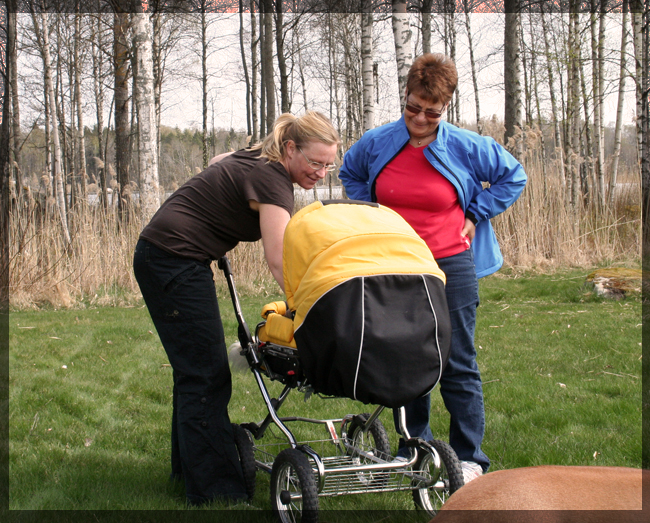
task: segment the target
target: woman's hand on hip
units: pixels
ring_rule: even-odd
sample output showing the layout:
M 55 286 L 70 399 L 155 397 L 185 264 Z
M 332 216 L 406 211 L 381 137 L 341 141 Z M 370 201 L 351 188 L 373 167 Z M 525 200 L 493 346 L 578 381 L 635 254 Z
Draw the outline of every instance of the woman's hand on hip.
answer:
M 468 238 L 470 243 L 473 241 L 475 235 L 476 227 L 472 221 L 468 218 L 465 218 L 465 223 L 463 228 L 461 231 L 461 236 L 464 238 Z

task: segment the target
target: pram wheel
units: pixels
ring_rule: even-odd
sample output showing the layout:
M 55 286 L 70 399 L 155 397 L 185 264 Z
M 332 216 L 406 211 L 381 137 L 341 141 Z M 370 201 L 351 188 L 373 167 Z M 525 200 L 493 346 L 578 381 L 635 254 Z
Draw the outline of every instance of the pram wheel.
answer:
M 390 456 L 390 444 L 387 432 L 384 426 L 380 420 L 376 419 L 368 429 L 366 433 L 363 432 L 363 427 L 365 423 L 370 416 L 367 412 L 353 417 L 347 432 L 350 445 L 348 448 L 348 453 L 357 464 L 366 464 L 377 463 L 371 457 L 376 457 L 385 460 Z M 388 476 L 384 473 L 360 472 L 356 475 L 363 484 L 377 486 L 388 481 Z
M 278 454 L 274 461 L 271 473 L 271 501 L 273 510 L 283 523 L 316 523 L 318 519 L 318 497 L 316 484 L 309 460 L 300 450 L 290 448 L 282 451 Z
M 256 467 L 254 451 L 254 444 L 249 432 L 238 424 L 232 423 L 234 439 L 238 452 L 243 473 L 245 486 L 247 494 L 250 500 L 254 497 L 256 480 Z
M 435 516 L 449 496 L 465 484 L 460 462 L 454 450 L 445 441 L 435 440 L 429 442 L 439 454 L 441 463 L 438 472 L 432 452 L 422 449 L 420 457 L 414 468 L 414 472 L 422 475 L 427 478 L 439 477 L 436 482 L 427 488 L 420 488 L 412 490 L 415 505 L 427 511 L 430 516 Z

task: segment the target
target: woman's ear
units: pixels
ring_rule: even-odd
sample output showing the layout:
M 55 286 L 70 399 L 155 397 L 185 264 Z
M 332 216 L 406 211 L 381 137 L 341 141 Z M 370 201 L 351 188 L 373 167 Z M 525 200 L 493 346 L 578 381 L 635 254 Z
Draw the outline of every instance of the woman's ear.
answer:
M 286 143 L 285 148 L 287 158 L 292 159 L 295 153 L 296 149 L 296 145 L 294 141 L 289 139 Z

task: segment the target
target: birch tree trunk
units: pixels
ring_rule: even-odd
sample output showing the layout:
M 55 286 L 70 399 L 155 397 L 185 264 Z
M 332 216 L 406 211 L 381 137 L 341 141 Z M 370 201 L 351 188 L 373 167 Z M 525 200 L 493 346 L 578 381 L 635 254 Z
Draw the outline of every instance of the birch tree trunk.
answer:
M 411 44 L 412 32 L 409 25 L 409 16 L 407 12 L 407 5 L 406 0 L 392 0 L 392 25 L 394 37 L 395 49 L 397 68 L 399 94 L 402 107 L 405 100 L 406 84 L 408 72 L 412 64 L 412 55 Z
M 362 16 L 362 40 L 361 45 L 362 67 L 363 95 L 363 123 L 362 130 L 364 133 L 368 130 L 374 128 L 374 90 L 373 59 L 373 14 L 371 8 L 366 13 L 366 7 L 370 7 L 369 2 L 365 2 Z
M 157 136 L 156 114 L 154 96 L 154 87 L 152 45 L 152 31 L 151 22 L 147 13 L 133 13 L 133 44 L 136 55 L 135 82 L 135 100 L 137 109 L 138 131 L 138 154 L 139 176 L 140 210 L 142 225 L 146 225 L 160 206 L 159 178 L 158 173 Z
M 585 76 L 586 76 L 584 69 L 581 65 L 583 61 L 582 56 L 578 55 L 578 72 L 580 79 L 581 99 L 583 103 L 584 119 L 584 126 L 580 121 L 581 133 L 580 131 L 581 139 L 585 141 L 585 145 L 583 155 L 584 160 L 581 164 L 581 187 L 585 202 L 589 201 L 590 192 L 589 183 L 590 177 L 593 183 L 594 189 L 597 182 L 594 169 L 593 138 L 592 128 L 589 124 L 589 97 L 587 93 Z
M 534 101 L 536 113 L 537 125 L 539 130 L 540 148 L 540 156 L 542 170 L 543 190 L 544 199 L 546 199 L 547 193 L 548 171 L 547 166 L 547 156 L 545 138 L 543 130 L 543 123 L 539 91 L 540 82 L 538 80 L 537 52 L 538 46 L 536 33 L 534 30 L 534 25 L 538 20 L 532 15 L 528 16 L 529 21 L 531 40 L 531 47 L 533 51 L 531 54 L 532 94 Z
M 87 180 L 85 149 L 84 124 L 81 94 L 81 65 L 79 55 L 79 48 L 81 45 L 81 30 L 80 25 L 81 13 L 75 13 L 75 31 L 74 54 L 74 72 L 75 76 L 74 80 L 77 121 L 77 172 L 80 180 L 81 192 L 81 196 L 84 206 L 87 202 L 87 190 L 86 192 Z
M 97 13 L 95 19 L 92 23 L 92 43 L 93 79 L 97 125 L 98 157 L 100 161 L 96 164 L 97 174 L 99 178 L 98 182 L 100 186 L 101 194 L 101 203 L 106 211 L 108 204 L 107 190 L 106 167 L 106 159 L 104 154 L 103 143 L 104 116 L 103 112 L 104 106 L 104 95 L 102 78 L 103 76 L 103 61 L 100 55 L 103 45 L 102 40 L 101 17 L 101 13 Z
M 566 188 L 565 162 L 564 157 L 564 152 L 562 136 L 559 118 L 559 110 L 555 93 L 555 84 L 553 64 L 551 56 L 551 48 L 548 36 L 548 29 L 545 14 L 542 3 L 540 15 L 542 26 L 542 30 L 544 38 L 545 53 L 549 86 L 549 90 L 551 105 L 555 145 L 555 151 L 558 156 L 559 170 L 562 185 Z
M 579 57 L 578 0 L 570 0 L 570 17 L 568 53 L 569 55 L 569 76 L 568 80 L 569 92 L 567 119 L 570 125 L 570 146 L 569 155 L 571 179 L 570 188 L 570 202 L 573 209 L 577 211 L 577 187 L 579 166 L 580 146 L 580 122 L 579 99 L 579 82 L 578 61 Z
M 36 14 L 32 12 L 32 16 L 35 32 L 39 41 L 39 45 L 44 68 L 44 82 L 50 108 L 50 122 L 53 151 L 53 180 L 56 191 L 56 204 L 59 217 L 61 222 L 63 235 L 65 241 L 66 247 L 70 245 L 70 237 L 65 209 L 66 208 L 62 169 L 62 156 L 55 108 L 56 106 L 54 88 L 52 77 L 49 41 L 48 13 L 41 13 L 41 26 L 39 30 Z
M 627 75 L 626 66 L 627 28 L 628 4 L 627 0 L 623 0 L 621 39 L 619 81 L 618 98 L 616 114 L 616 119 L 614 137 L 614 151 L 612 157 L 612 161 L 608 197 L 608 202 L 611 206 L 614 200 L 615 190 L 617 182 L 617 176 L 619 160 L 622 142 L 622 127 L 626 77 Z

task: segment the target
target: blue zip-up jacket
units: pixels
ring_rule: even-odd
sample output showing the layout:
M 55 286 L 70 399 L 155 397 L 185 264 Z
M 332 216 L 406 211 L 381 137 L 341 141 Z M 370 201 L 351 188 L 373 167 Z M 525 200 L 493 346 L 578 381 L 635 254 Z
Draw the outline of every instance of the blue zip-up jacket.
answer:
M 466 214 L 472 213 L 476 221 L 476 233 L 472 244 L 477 274 L 480 278 L 496 272 L 503 265 L 503 258 L 493 229 L 489 220 L 505 210 L 515 202 L 525 187 L 527 177 L 521 164 L 495 140 L 455 126 L 443 120 L 439 125 L 437 139 L 425 147 L 424 153 L 429 162 L 450 181 L 457 191 L 460 204 Z M 399 120 L 368 131 L 351 147 L 345 155 L 339 176 L 345 187 L 347 196 L 352 199 L 376 202 L 375 187 L 376 178 L 386 165 L 399 153 L 408 142 L 410 137 L 403 116 Z M 483 182 L 489 182 L 489 187 L 483 189 Z

